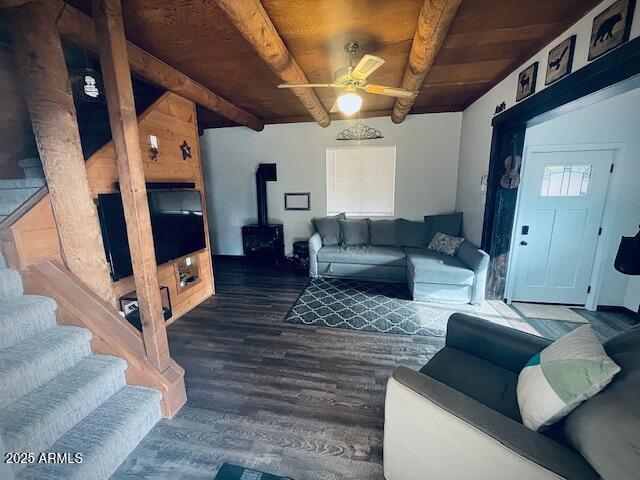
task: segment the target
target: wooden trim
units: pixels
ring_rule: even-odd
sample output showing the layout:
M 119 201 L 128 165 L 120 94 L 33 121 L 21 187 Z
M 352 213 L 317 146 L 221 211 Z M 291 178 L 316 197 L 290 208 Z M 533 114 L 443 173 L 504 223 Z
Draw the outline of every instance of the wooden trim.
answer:
M 216 4 L 224 11 L 232 23 L 249 43 L 268 66 L 286 83 L 299 84 L 309 83 L 307 78 L 285 45 L 268 15 L 259 0 L 216 0 Z M 291 90 L 299 99 L 312 116 L 321 126 L 325 127 L 329 125 L 331 120 L 327 111 L 312 88 L 296 88 Z
M 44 262 L 29 267 L 23 274 L 26 293 L 47 296 L 55 300 L 58 306 L 58 322 L 62 324 L 80 326 L 88 329 L 93 333 L 92 350 L 98 353 L 118 356 L 124 359 L 128 365 L 125 375 L 128 383 L 159 389 L 163 396 L 161 407 L 164 417 L 172 418 L 186 402 L 186 390 L 184 382 L 184 370 L 174 360 L 170 360 L 168 368 L 160 373 L 147 358 L 141 334 L 112 307 L 103 301 L 83 284 L 81 280 L 59 262 Z
M 15 210 L 0 222 L 0 231 L 7 230 L 18 220 L 49 194 L 48 187 L 44 185 Z
M 131 71 L 153 84 L 167 89 L 217 113 L 240 125 L 244 125 L 257 131 L 263 130 L 264 123 L 252 114 L 238 107 L 178 70 L 162 61 L 131 42 L 127 42 L 127 50 Z M 69 4 L 65 4 L 65 7 L 57 22 L 58 30 L 63 40 L 83 49 L 94 53 L 98 52 L 98 44 L 92 19 Z
M 331 121 L 340 120 L 360 121 L 366 118 L 389 117 L 389 110 L 372 110 L 370 111 L 360 111 L 355 117 L 348 117 L 340 113 L 330 113 Z M 461 112 L 460 107 L 448 105 L 440 107 L 426 106 L 415 107 L 411 109 L 410 115 L 432 113 L 438 113 Z M 301 123 L 307 123 L 315 121 L 304 114 L 291 116 L 274 118 L 264 118 L 265 125 L 272 124 Z M 199 125 L 200 130 L 212 128 L 222 128 L 233 127 L 236 125 L 229 125 L 211 124 L 200 122 Z M 199 136 L 203 133 L 199 131 Z
M 444 41 L 462 0 L 424 0 L 419 16 L 416 31 L 414 36 L 408 61 L 401 86 L 405 89 L 418 92 L 431 68 Z M 405 119 L 417 97 L 411 98 L 397 98 L 391 116 L 393 123 L 401 123 Z

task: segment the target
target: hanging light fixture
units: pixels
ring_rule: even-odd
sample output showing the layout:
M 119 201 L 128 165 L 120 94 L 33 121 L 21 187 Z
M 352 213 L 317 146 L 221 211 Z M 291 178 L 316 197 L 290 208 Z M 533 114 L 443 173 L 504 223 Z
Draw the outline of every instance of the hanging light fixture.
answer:
M 95 103 L 104 101 L 104 90 L 101 76 L 97 69 L 93 68 L 92 63 L 87 53 L 84 53 L 85 67 L 74 71 L 72 77 L 72 90 L 75 97 L 82 101 Z
M 350 116 L 354 114 L 359 111 L 362 105 L 362 97 L 355 93 L 356 89 L 352 86 L 348 86 L 345 90 L 343 94 L 338 97 L 337 101 L 339 110 L 346 115 Z
M 102 81 L 99 73 L 95 70 L 91 68 L 86 68 L 77 73 L 77 77 L 73 83 L 72 88 L 74 96 L 79 99 L 86 102 L 103 102 L 103 94 Z

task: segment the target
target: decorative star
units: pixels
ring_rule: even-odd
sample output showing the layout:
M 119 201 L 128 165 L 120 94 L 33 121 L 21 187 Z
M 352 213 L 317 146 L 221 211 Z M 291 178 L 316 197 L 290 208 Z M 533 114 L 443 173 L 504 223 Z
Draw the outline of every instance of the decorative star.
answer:
M 182 152 L 183 160 L 185 160 L 188 158 L 192 158 L 191 149 L 191 148 L 187 143 L 185 139 L 182 144 L 181 143 L 180 148 Z

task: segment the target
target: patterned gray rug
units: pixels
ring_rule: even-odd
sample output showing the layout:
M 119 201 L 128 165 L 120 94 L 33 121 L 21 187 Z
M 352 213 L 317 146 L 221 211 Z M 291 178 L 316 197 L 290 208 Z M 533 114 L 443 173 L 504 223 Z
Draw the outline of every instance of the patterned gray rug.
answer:
M 441 337 L 445 336 L 448 318 L 454 313 L 459 312 L 479 315 L 479 309 L 471 305 L 457 305 L 428 303 L 413 301 L 408 288 L 405 284 L 399 284 L 339 279 L 326 279 L 318 278 L 311 281 L 290 310 L 284 320 L 288 323 L 323 326 L 364 331 L 431 336 Z

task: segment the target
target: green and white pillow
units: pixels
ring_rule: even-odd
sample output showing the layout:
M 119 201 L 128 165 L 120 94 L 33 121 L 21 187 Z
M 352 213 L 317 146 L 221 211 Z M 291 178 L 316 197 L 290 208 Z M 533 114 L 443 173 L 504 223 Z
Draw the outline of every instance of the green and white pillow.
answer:
M 533 430 L 539 430 L 549 426 L 564 417 L 586 400 L 594 396 L 606 386 L 620 370 L 619 366 L 608 357 L 589 325 L 584 325 L 565 335 L 538 354 L 531 358 L 519 375 L 517 387 L 517 398 L 524 425 Z

